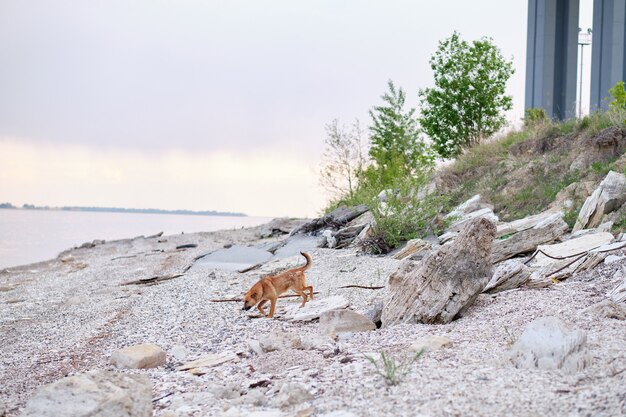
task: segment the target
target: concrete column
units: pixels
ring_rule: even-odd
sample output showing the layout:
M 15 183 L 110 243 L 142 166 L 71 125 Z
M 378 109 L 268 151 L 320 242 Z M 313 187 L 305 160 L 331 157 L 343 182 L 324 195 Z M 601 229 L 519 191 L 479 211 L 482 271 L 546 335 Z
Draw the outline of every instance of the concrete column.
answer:
M 565 119 L 575 116 L 578 47 L 577 43 L 579 14 L 579 0 L 529 0 L 527 44 L 526 83 L 525 108 L 539 107 L 544 109 L 550 118 Z
M 626 0 L 595 0 L 593 10 L 592 57 L 590 107 L 592 111 L 600 109 L 604 110 L 608 108 L 609 89 L 619 81 L 626 81 Z

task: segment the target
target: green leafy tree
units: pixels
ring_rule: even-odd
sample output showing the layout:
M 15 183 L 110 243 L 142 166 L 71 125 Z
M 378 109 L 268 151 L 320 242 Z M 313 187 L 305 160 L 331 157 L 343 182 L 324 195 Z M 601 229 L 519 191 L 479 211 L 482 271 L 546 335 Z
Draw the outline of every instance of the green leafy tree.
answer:
M 385 187 L 391 184 L 395 178 L 415 175 L 421 172 L 432 168 L 434 159 L 432 153 L 421 137 L 414 109 L 405 109 L 406 94 L 401 88 L 397 88 L 390 79 L 388 85 L 388 91 L 381 96 L 385 104 L 372 108 L 369 113 L 372 119 L 372 124 L 370 128 L 370 145 L 369 156 L 376 165 L 370 168 L 368 176 L 377 175 L 381 186 Z
M 626 108 L 626 91 L 624 87 L 625 86 L 624 81 L 618 81 L 614 86 L 609 89 L 609 93 L 613 99 L 609 103 L 609 107 L 611 110 L 624 109 Z
M 478 143 L 504 126 L 505 120 L 503 112 L 512 108 L 512 98 L 505 94 L 506 83 L 514 71 L 511 61 L 505 60 L 500 51 L 489 37 L 470 43 L 461 39 L 458 33 L 454 32 L 451 37 L 439 43 L 439 47 L 430 60 L 431 67 L 434 72 L 434 87 L 420 90 L 421 104 L 421 114 L 419 121 L 424 132 L 432 139 L 434 148 L 439 155 L 445 158 L 457 156 L 462 150 Z

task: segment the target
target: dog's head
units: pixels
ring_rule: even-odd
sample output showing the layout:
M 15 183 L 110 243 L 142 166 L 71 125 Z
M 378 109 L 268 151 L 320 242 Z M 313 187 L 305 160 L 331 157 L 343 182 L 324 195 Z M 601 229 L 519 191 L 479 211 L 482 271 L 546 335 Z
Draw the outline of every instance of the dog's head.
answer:
M 242 309 L 244 310 L 248 310 L 253 307 L 259 302 L 262 295 L 260 290 L 255 286 L 255 287 L 251 288 L 245 295 L 243 300 L 244 304 Z

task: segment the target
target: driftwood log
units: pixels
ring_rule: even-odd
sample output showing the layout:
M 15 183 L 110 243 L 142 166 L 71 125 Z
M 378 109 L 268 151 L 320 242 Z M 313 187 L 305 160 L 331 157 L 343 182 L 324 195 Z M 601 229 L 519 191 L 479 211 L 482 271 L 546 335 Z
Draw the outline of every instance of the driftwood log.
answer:
M 290 234 L 293 235 L 300 233 L 309 233 L 328 228 L 336 230 L 342 227 L 352 220 L 369 210 L 367 206 L 363 205 L 358 205 L 360 206 L 352 207 L 341 206 L 324 216 L 313 220 L 293 230 Z
M 521 231 L 505 239 L 497 240 L 493 243 L 493 262 L 496 263 L 524 253 L 533 252 L 539 245 L 551 242 L 566 233 L 568 228 L 567 224 L 563 221 L 561 213 L 557 213 L 545 219 L 529 229 Z
M 381 319 L 384 327 L 403 322 L 438 323 L 448 323 L 472 304 L 493 275 L 491 256 L 492 242 L 496 234 L 496 225 L 486 218 L 476 218 L 467 224 L 453 243 L 444 246 L 430 255 L 420 263 L 405 262 L 389 277 L 389 295 L 384 305 Z

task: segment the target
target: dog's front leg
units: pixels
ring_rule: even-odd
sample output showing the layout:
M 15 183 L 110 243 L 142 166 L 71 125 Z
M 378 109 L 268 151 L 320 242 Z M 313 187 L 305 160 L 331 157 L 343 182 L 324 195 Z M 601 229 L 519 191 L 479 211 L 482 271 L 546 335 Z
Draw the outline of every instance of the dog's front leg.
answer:
M 266 300 L 262 300 L 257 306 L 257 308 L 262 315 L 262 316 L 266 316 L 266 314 L 263 308 L 263 305 L 268 301 Z
M 270 298 L 270 311 L 268 316 L 266 317 L 271 318 L 275 315 L 274 314 L 276 303 L 276 298 L 272 298 L 271 300 Z

